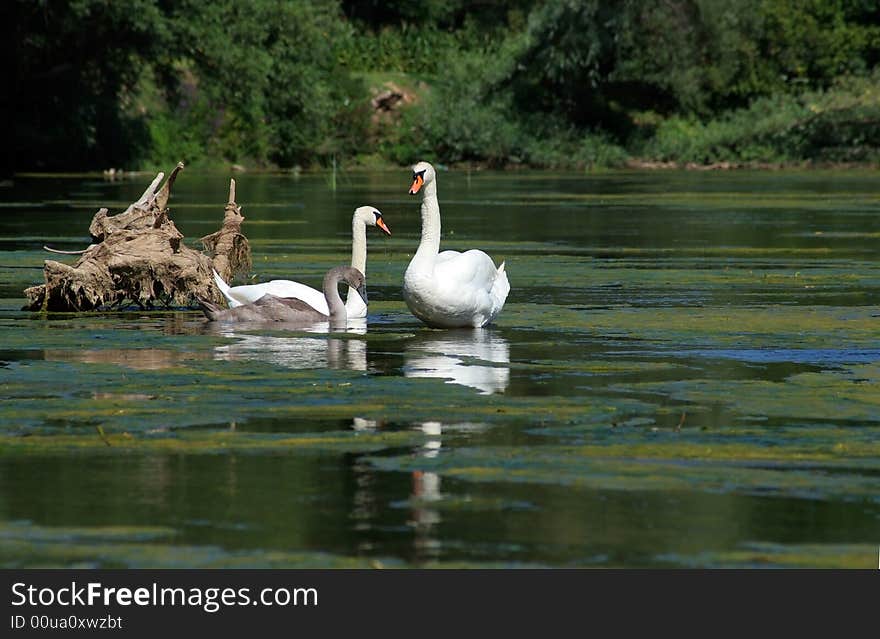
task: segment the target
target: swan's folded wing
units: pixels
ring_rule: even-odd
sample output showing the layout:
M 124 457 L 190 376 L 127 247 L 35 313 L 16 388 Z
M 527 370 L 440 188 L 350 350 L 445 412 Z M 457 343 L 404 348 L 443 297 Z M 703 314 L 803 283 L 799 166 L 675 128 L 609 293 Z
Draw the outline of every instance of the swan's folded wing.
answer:
M 474 249 L 461 253 L 450 251 L 445 251 L 439 254 L 434 270 L 434 277 L 450 286 L 462 289 L 472 290 L 491 289 L 497 274 L 497 268 L 489 255 L 482 251 Z
M 271 281 L 259 284 L 238 286 L 231 289 L 231 294 L 242 303 L 254 303 L 266 295 L 270 295 L 280 298 L 295 298 L 303 301 L 314 309 L 324 314 L 329 314 L 329 309 L 322 292 L 299 282 L 287 280 L 271 280 Z
M 292 310 L 313 313 L 317 310 L 313 306 L 302 300 L 297 298 L 279 297 L 270 294 L 266 294 L 255 304 L 261 304 L 282 305 Z

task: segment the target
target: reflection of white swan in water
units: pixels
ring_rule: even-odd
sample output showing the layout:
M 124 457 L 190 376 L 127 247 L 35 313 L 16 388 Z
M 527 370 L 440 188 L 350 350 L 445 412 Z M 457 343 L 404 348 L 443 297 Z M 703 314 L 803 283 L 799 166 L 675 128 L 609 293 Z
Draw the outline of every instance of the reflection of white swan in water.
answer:
M 408 501 L 410 517 L 407 523 L 414 530 L 413 545 L 419 559 L 436 558 L 441 553 L 443 545 L 435 527 L 442 522 L 442 512 L 436 507 L 445 497 L 442 491 L 442 477 L 440 473 L 424 469 L 411 471 Z M 425 421 L 412 424 L 412 428 L 421 431 L 425 436 L 424 440 L 412 450 L 412 455 L 430 460 L 441 454 L 444 434 L 458 434 L 482 432 L 489 428 L 489 424 L 478 422 L 460 422 L 447 424 L 437 421 Z M 374 506 L 382 501 L 367 490 L 373 486 L 365 482 L 358 482 L 358 490 L 353 501 L 352 520 L 362 520 L 374 515 L 379 509 Z M 355 416 L 350 427 L 356 432 L 370 432 L 383 429 L 387 422 Z M 369 523 L 359 523 L 360 530 L 369 528 Z
M 413 543 L 417 550 L 430 556 L 435 556 L 441 545 L 441 541 L 433 536 L 433 527 L 442 521 L 440 512 L 432 507 L 432 503 L 442 499 L 440 474 L 434 472 L 414 469 L 411 473 L 410 501 L 411 517 L 409 524 L 417 531 Z M 416 455 L 430 459 L 438 455 L 442 446 L 441 438 L 444 424 L 434 421 L 413 424 L 414 428 L 422 431 L 426 436 L 425 441 L 412 451 Z M 351 429 L 361 432 L 381 429 L 384 422 L 358 417 L 353 417 Z M 468 423 L 460 425 L 466 430 L 473 429 L 474 425 Z M 362 498 L 357 502 L 367 501 Z M 480 428 L 482 424 L 475 427 Z
M 267 335 L 239 332 L 224 326 L 217 334 L 235 339 L 235 342 L 219 346 L 214 349 L 214 359 L 229 361 L 254 360 L 295 369 L 329 368 L 334 369 L 367 370 L 367 349 L 365 340 L 351 338 L 288 336 Z M 347 333 L 363 334 L 366 330 L 365 319 L 362 326 L 355 320 L 350 320 Z M 327 324 L 306 331 L 316 333 L 328 333 Z
M 505 391 L 508 385 L 510 372 L 509 367 L 500 365 L 509 364 L 509 345 L 505 339 L 486 329 L 474 329 L 430 334 L 406 344 L 404 374 L 408 378 L 436 378 L 447 379 L 449 383 L 464 385 L 477 389 L 483 394 L 500 393 Z

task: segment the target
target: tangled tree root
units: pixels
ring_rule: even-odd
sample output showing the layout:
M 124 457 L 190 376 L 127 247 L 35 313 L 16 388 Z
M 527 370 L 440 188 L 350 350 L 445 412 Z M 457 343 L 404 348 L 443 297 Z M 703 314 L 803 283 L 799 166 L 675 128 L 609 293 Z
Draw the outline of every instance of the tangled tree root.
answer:
M 132 303 L 145 308 L 195 305 L 195 297 L 222 302 L 222 296 L 214 284 L 212 269 L 216 269 L 227 282 L 235 273 L 247 271 L 251 265 L 250 246 L 240 227 L 244 219 L 235 200 L 235 182 L 231 179 L 228 203 L 220 230 L 201 239 L 208 254 L 184 246 L 182 235 L 171 220 L 167 206 L 172 186 L 184 164 L 178 164 L 162 187 L 157 189 L 165 175 L 160 172 L 138 201 L 132 204 L 122 213 L 110 217 L 105 207 L 96 213 L 89 227 L 93 242 L 72 266 L 52 260 L 44 262 L 45 283 L 25 289 L 24 293 L 28 300 L 24 310 L 81 311 L 127 306 Z

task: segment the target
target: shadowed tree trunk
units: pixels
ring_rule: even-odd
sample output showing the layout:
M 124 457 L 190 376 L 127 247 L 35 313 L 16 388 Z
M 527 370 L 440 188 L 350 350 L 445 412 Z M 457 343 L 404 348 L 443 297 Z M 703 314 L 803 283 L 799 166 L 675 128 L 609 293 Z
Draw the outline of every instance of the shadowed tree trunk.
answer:
M 235 273 L 247 271 L 251 265 L 250 246 L 240 227 L 244 219 L 235 200 L 235 182 L 231 180 L 228 201 L 220 230 L 201 239 L 208 254 L 186 247 L 182 235 L 169 216 L 168 202 L 172 186 L 183 165 L 179 163 L 160 189 L 164 174 L 160 172 L 138 201 L 132 204 L 122 213 L 110 217 L 105 207 L 96 213 L 89 227 L 93 242 L 73 265 L 46 259 L 44 267 L 45 284 L 27 288 L 24 293 L 28 300 L 25 310 L 82 311 L 135 304 L 143 308 L 195 305 L 195 297 L 221 302 L 223 298 L 213 281 L 212 269 L 216 269 L 227 282 Z

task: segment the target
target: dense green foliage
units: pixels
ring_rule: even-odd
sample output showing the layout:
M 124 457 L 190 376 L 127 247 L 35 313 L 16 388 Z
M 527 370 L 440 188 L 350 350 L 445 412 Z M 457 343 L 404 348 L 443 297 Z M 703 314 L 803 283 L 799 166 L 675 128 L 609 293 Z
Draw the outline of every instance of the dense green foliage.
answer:
M 866 78 L 848 78 L 826 91 L 812 91 L 796 94 L 776 94 L 755 99 L 749 107 L 730 112 L 705 123 L 694 118 L 672 117 L 662 123 L 644 149 L 646 156 L 666 160 L 702 163 L 722 161 L 738 163 L 747 162 L 783 162 L 797 158 L 809 158 L 828 162 L 873 161 L 879 160 L 878 145 L 880 138 L 880 77 L 876 74 Z
M 161 56 L 167 37 L 166 24 L 155 0 L 139 0 L 123 3 L 109 3 L 98 0 L 78 0 L 67 2 L 32 2 L 18 0 L 2 4 L 1 10 L 3 60 L 8 62 L 5 86 L 0 95 L 0 112 L 12 133 L 5 147 L 5 167 L 25 168 L 95 166 L 126 158 L 130 150 L 148 144 L 143 118 L 131 117 L 126 108 L 140 68 Z
M 0 106 L 13 131 L 4 162 L 6 170 L 162 165 L 179 159 L 204 164 L 243 163 L 256 166 L 326 164 L 332 159 L 404 163 L 423 158 L 444 162 L 471 161 L 496 165 L 573 166 L 616 165 L 632 157 L 689 162 L 877 161 L 880 154 L 880 3 L 875 0 L 525 0 L 472 2 L 461 0 L 308 0 L 200 1 L 10 0 L 0 10 L 12 80 Z M 413 97 L 387 121 L 375 118 L 370 99 L 392 75 Z

